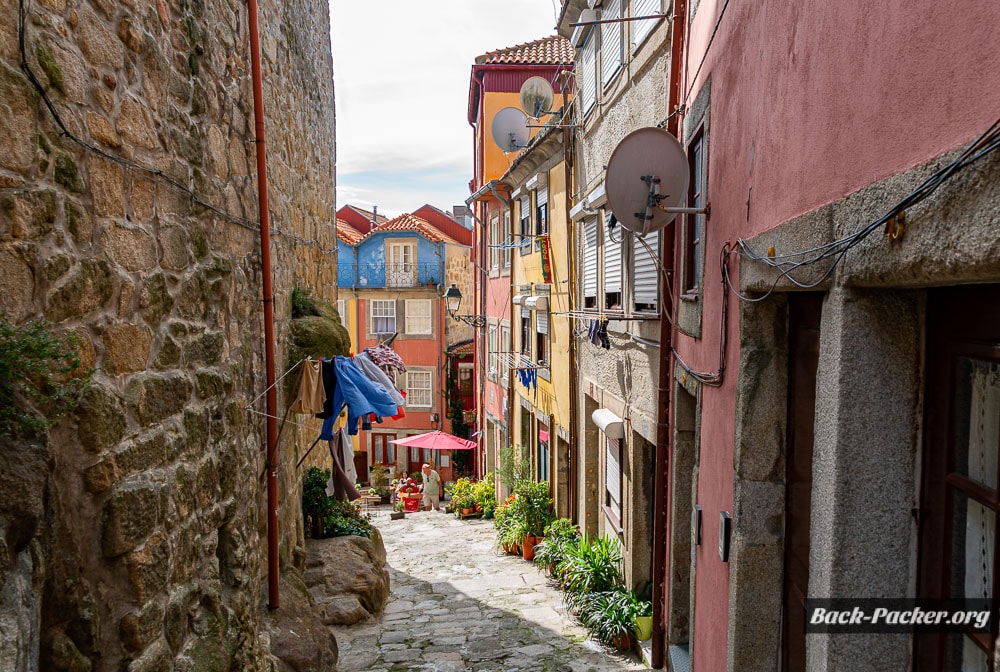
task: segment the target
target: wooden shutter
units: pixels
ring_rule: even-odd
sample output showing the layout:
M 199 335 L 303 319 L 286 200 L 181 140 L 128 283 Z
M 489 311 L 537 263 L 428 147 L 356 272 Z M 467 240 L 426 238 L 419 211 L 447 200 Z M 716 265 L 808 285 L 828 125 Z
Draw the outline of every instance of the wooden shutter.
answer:
M 623 234 L 623 228 L 619 225 L 615 225 L 615 241 L 611 238 L 607 221 L 610 217 L 609 211 L 603 227 L 604 233 L 604 293 L 621 292 L 622 285 L 621 280 L 621 243 L 620 238 Z
M 642 243 L 644 242 L 651 248 L 654 255 L 659 256 L 660 231 L 655 234 L 647 235 L 644 240 L 634 233 L 632 236 L 633 258 L 632 270 L 633 292 L 633 304 L 656 304 L 658 299 L 658 271 L 656 261 Z
M 597 268 L 598 256 L 597 252 L 598 232 L 597 219 L 592 217 L 584 220 L 583 225 L 583 243 L 584 247 L 583 254 L 583 285 L 585 298 L 597 298 Z

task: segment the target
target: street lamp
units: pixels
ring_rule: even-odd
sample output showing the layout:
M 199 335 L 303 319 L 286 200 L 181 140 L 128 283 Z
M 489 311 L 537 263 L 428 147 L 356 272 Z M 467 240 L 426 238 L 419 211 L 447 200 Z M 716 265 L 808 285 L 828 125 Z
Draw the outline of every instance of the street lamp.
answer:
M 455 320 L 459 320 L 475 328 L 482 328 L 486 326 L 486 317 L 481 315 L 461 315 L 457 314 L 461 304 L 462 296 L 461 292 L 453 282 L 448 288 L 443 295 L 449 315 Z

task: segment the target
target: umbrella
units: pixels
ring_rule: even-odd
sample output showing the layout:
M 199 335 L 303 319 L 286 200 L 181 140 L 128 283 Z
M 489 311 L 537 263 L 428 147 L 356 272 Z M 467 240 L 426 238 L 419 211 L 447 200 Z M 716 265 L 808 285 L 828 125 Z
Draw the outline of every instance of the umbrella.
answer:
M 428 433 L 410 436 L 402 439 L 397 439 L 389 442 L 399 445 L 422 448 L 433 450 L 470 450 L 477 447 L 475 442 L 460 438 L 450 434 L 437 430 Z

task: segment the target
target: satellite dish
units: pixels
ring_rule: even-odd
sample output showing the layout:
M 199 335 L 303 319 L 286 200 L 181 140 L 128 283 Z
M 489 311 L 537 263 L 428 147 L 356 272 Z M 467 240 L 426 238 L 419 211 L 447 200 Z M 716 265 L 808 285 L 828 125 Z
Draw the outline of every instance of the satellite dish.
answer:
M 491 134 L 494 142 L 506 153 L 513 152 L 523 148 L 527 145 L 531 133 L 527 125 L 527 117 L 520 109 L 513 107 L 506 107 L 498 112 L 492 121 Z
M 680 143 L 670 134 L 659 128 L 649 127 L 636 130 L 626 136 L 615 148 L 608 163 L 605 180 L 605 189 L 610 207 L 619 223 L 624 227 L 641 236 L 665 227 L 675 219 L 676 213 L 665 212 L 662 208 L 676 208 L 683 204 L 687 196 L 689 177 L 687 157 Z
M 539 76 L 532 76 L 526 80 L 520 89 L 520 105 L 530 118 L 537 118 L 551 110 L 554 99 L 553 89 L 548 80 Z

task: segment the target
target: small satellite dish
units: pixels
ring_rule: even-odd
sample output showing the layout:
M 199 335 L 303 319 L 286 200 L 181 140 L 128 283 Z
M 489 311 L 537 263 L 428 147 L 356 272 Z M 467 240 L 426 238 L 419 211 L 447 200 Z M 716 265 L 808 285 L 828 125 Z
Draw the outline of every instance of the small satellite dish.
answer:
M 529 117 L 536 119 L 542 115 L 550 112 L 554 99 L 553 89 L 548 80 L 539 76 L 532 76 L 526 80 L 520 89 L 520 105 Z
M 689 174 L 687 158 L 683 148 L 675 138 L 664 130 L 654 127 L 637 129 L 626 136 L 615 148 L 608 163 L 605 179 L 605 189 L 610 207 L 619 223 L 624 227 L 642 236 L 665 227 L 676 217 L 676 213 L 665 212 L 662 208 L 675 208 L 681 206 L 687 197 Z
M 494 142 L 506 153 L 513 152 L 523 148 L 527 145 L 531 133 L 527 125 L 527 117 L 520 109 L 513 107 L 506 107 L 498 112 L 492 121 L 491 134 Z

